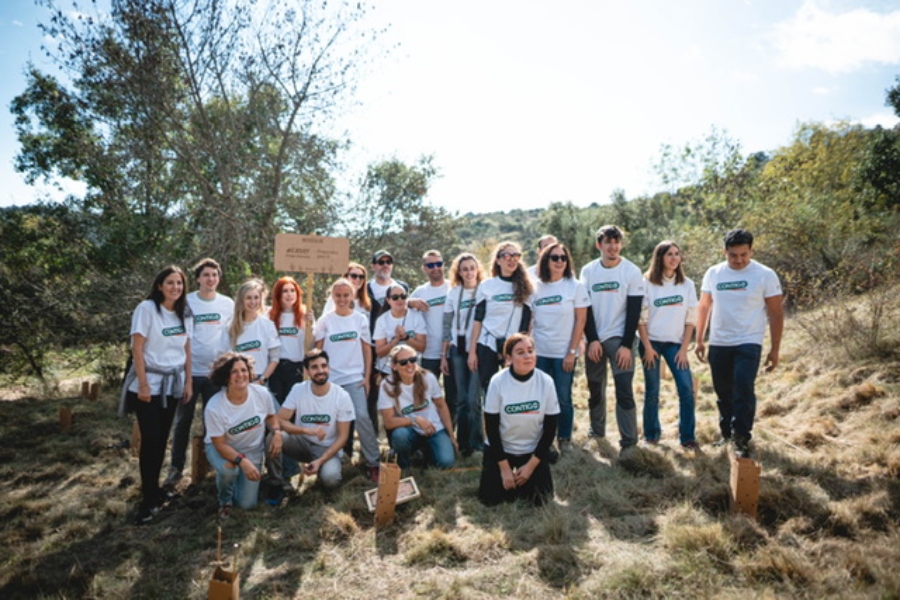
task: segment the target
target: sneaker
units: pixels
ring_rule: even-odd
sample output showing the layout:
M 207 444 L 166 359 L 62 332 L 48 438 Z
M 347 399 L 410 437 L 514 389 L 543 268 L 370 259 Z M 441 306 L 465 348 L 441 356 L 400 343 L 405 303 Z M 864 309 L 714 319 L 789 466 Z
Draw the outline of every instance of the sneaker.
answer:
M 232 505 L 228 504 L 220 506 L 218 510 L 217 517 L 220 520 L 224 520 L 228 518 L 231 513 Z
M 655 439 L 647 439 L 643 440 L 642 445 L 646 447 L 655 447 L 659 446 L 659 440 Z
M 734 453 L 737 458 L 750 458 L 751 452 L 750 444 L 749 440 L 737 440 L 737 438 L 734 442 Z
M 695 441 L 689 441 L 681 444 L 682 449 L 685 451 L 694 452 L 699 452 L 700 448 L 699 444 Z
M 266 502 L 272 506 L 279 506 L 284 498 L 284 489 L 282 485 L 278 484 L 270 484 L 268 490 Z
M 139 526 L 148 524 L 152 522 L 154 514 L 157 510 L 141 507 L 138 512 L 134 520 L 134 524 Z
M 182 471 L 174 468 L 170 468 L 166 478 L 161 486 L 163 489 L 170 490 L 174 489 L 180 481 L 182 477 Z
M 716 448 L 726 447 L 732 440 L 732 438 L 723 436 L 723 437 L 713 443 L 712 446 Z
M 372 482 L 377 484 L 379 481 L 379 467 L 375 466 L 367 467 L 367 474 L 369 478 Z
M 572 444 L 571 440 L 567 439 L 558 439 L 558 445 L 560 454 L 564 454 L 568 453 L 572 451 Z
M 592 428 L 589 428 L 587 435 L 588 438 L 605 438 L 605 434 L 595 432 Z

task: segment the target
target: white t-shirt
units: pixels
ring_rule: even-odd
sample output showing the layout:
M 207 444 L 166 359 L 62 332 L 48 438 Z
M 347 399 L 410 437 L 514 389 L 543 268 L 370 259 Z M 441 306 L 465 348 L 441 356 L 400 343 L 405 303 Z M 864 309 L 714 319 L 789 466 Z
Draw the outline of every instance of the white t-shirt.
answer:
M 168 372 L 185 368 L 187 356 L 186 346 L 193 331 L 193 324 L 190 318 L 186 318 L 183 324 L 175 312 L 167 309 L 161 305 L 158 312 L 154 302 L 148 299 L 141 302 L 133 313 L 130 335 L 140 334 L 145 340 L 143 348 L 144 361 L 146 368 Z M 170 388 L 165 390 L 159 389 L 165 376 L 147 371 L 146 377 L 152 395 L 171 395 L 174 382 L 170 378 Z M 139 383 L 136 378 L 129 387 L 129 391 L 138 393 Z M 181 375 L 183 381 L 185 374 Z
M 440 360 L 442 351 L 442 336 L 444 308 L 446 304 L 449 285 L 445 280 L 440 286 L 434 286 L 430 283 L 423 284 L 413 291 L 411 298 L 419 298 L 425 300 L 429 307 L 427 312 L 421 313 L 427 329 L 427 338 L 425 350 L 422 354 L 425 359 Z
M 484 408 L 485 413 L 500 415 L 500 434 L 505 453 L 516 455 L 526 455 L 534 452 L 543 434 L 543 424 L 545 415 L 559 414 L 560 410 L 554 383 L 550 376 L 539 370 L 535 369 L 531 378 L 524 382 L 515 379 L 507 367 L 494 375 L 488 387 Z M 490 445 L 486 437 L 485 443 Z
M 280 348 L 281 342 L 274 324 L 267 316 L 261 314 L 251 322 L 244 324 L 244 328 L 236 343 L 231 349 L 236 352 L 244 353 L 252 357 L 255 363 L 255 376 L 259 377 L 265 370 L 269 362 L 269 349 Z M 227 330 L 224 336 L 230 341 Z
M 373 278 L 369 283 L 371 294 L 369 299 L 383 305 L 388 288 L 396 284 L 396 283 L 393 279 L 387 284 L 384 285 L 377 282 L 377 280 Z
M 408 336 L 412 338 L 420 334 L 428 335 L 425 321 L 421 313 L 413 309 L 407 309 L 406 315 L 400 318 L 394 317 L 389 311 L 380 316 L 376 322 L 373 338 L 376 341 L 380 339 L 384 339 L 389 340 L 395 336 L 397 326 L 402 325 Z M 390 358 L 389 356 L 377 358 L 376 367 L 382 373 L 391 373 Z
M 471 338 L 476 302 L 476 288 L 467 290 L 461 285 L 449 289 L 444 309 L 445 314 L 452 314 L 451 342 L 455 347 L 459 335 L 465 335 L 467 344 Z M 468 346 L 462 349 L 468 352 Z
M 745 344 L 763 344 L 768 319 L 765 300 L 771 297 L 782 295 L 782 288 L 777 275 L 773 270 L 755 261 L 751 260 L 748 266 L 740 270 L 732 270 L 725 261 L 709 268 L 704 276 L 701 288 L 702 292 L 711 294 L 713 300 L 709 344 L 720 346 L 735 346 Z
M 684 336 L 684 331 L 688 315 L 698 306 L 698 301 L 694 282 L 688 278 L 681 284 L 677 284 L 673 281 L 663 281 L 663 285 L 655 285 L 645 279 L 645 287 L 646 293 L 643 300 L 643 305 L 647 310 L 647 327 L 648 335 L 651 341 L 673 343 L 681 343 Z
M 352 422 L 355 418 L 355 412 L 350 396 L 339 384 L 330 383 L 328 392 L 323 396 L 317 396 L 311 389 L 312 381 L 305 381 L 293 386 L 285 401 L 283 408 L 295 411 L 293 421 L 299 426 L 307 428 L 321 426 L 326 430 L 326 436 L 320 441 L 316 435 L 302 434 L 310 444 L 326 449 L 332 445 L 337 437 L 337 422 Z
M 601 342 L 614 337 L 623 337 L 625 328 L 627 297 L 644 296 L 644 279 L 639 269 L 630 261 L 622 257 L 619 264 L 612 268 L 604 268 L 600 259 L 596 259 L 583 267 L 580 278 L 588 293 L 598 336 Z
M 482 301 L 486 302 L 484 318 L 482 322 L 482 332 L 477 342 L 495 350 L 497 338 L 506 338 L 518 331 L 521 324 L 522 314 L 522 306 L 515 303 L 514 287 L 512 281 L 505 281 L 498 277 L 493 277 L 482 282 L 479 286 L 476 298 L 476 305 Z
M 418 418 L 425 419 L 433 424 L 437 432 L 445 429 L 438 410 L 434 402 L 434 398 L 443 398 L 444 394 L 435 376 L 429 371 L 423 370 L 426 384 L 425 397 L 425 405 L 414 409 L 414 384 L 400 384 L 400 394 L 396 401 L 400 407 L 400 414 L 408 418 L 414 414 Z M 387 390 L 390 385 L 386 379 L 381 385 L 377 405 L 379 411 L 386 409 L 396 409 L 394 399 L 388 394 Z M 413 428 L 419 435 L 424 435 L 424 431 L 414 424 Z
M 324 340 L 323 349 L 329 354 L 330 378 L 331 382 L 338 385 L 343 385 L 363 381 L 366 367 L 363 355 L 362 344 L 371 344 L 368 319 L 356 311 L 347 316 L 341 316 L 334 312 L 327 313 L 320 318 L 316 324 L 315 333 L 316 342 Z
M 281 351 L 280 358 L 296 362 L 302 361 L 305 355 L 305 322 L 299 325 L 294 322 L 294 313 L 283 311 L 279 318 L 279 326 L 277 330 L 281 343 Z
M 536 263 L 533 265 L 529 266 L 526 270 L 527 275 L 529 276 L 533 283 L 539 281 L 539 275 L 538 270 L 540 264 Z
M 217 293 L 213 299 L 207 300 L 200 297 L 199 292 L 193 292 L 187 295 L 187 302 L 193 314 L 193 333 L 191 340 L 192 376 L 209 377 L 215 360 L 229 348 L 222 344 L 222 332 L 227 330 L 233 317 L 234 305 L 232 298 Z
M 274 414 L 274 405 L 268 389 L 256 384 L 249 384 L 248 389 L 248 399 L 238 406 L 228 400 L 224 389 L 213 396 L 204 410 L 204 417 L 207 432 L 205 442 L 212 443 L 212 438 L 224 436 L 227 444 L 236 451 L 243 454 L 257 466 L 263 462 L 265 447 L 265 417 Z
M 528 303 L 532 310 L 533 322 L 533 335 L 537 356 L 559 359 L 567 356 L 570 346 L 575 320 L 575 308 L 589 308 L 590 302 L 585 287 L 581 282 L 573 278 L 564 278 L 554 282 L 546 283 L 538 280 L 534 283 L 535 290 Z

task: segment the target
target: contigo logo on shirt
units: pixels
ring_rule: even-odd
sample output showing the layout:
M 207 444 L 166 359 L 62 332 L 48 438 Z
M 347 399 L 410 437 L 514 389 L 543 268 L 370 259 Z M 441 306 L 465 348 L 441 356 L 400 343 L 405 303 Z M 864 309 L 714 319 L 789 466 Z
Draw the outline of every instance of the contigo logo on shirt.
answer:
M 719 291 L 723 291 L 742 290 L 748 287 L 748 281 L 736 281 L 734 282 L 725 282 L 717 284 L 716 289 Z
M 254 428 L 260 425 L 261 421 L 260 416 L 255 416 L 228 430 L 229 435 L 236 435 Z
M 593 292 L 612 292 L 616 291 L 620 288 L 620 284 L 616 280 L 611 282 L 603 282 L 594 284 L 591 288 Z
M 284 328 L 279 328 L 278 332 L 279 336 L 297 336 L 299 333 L 299 329 L 296 327 L 282 327 Z
M 330 415 L 325 414 L 323 415 L 312 414 L 308 415 L 303 415 L 299 418 L 301 423 L 328 424 L 330 423 L 331 419 Z
M 521 403 L 507 405 L 504 410 L 508 414 L 518 414 L 538 411 L 540 407 L 540 401 L 530 401 Z
M 433 299 L 427 301 L 428 306 L 442 306 L 445 304 L 446 300 L 446 296 L 442 296 L 442 297 L 433 298 Z
M 563 299 L 561 295 L 552 296 L 540 299 L 535 302 L 535 306 L 542 306 L 561 303 Z
M 162 335 L 167 337 L 172 336 L 177 336 L 184 335 L 186 332 L 184 326 L 178 326 L 174 327 L 164 328 L 162 331 Z
M 497 294 L 492 297 L 492 300 L 496 302 L 509 302 L 515 299 L 515 294 Z
M 680 295 L 670 297 L 660 298 L 654 301 L 654 306 L 659 307 L 681 304 L 684 302 L 684 298 Z
M 209 313 L 207 314 L 195 314 L 194 319 L 194 324 L 209 323 L 216 323 L 221 321 L 221 315 L 218 313 Z
M 357 331 L 350 331 L 336 334 L 330 336 L 329 339 L 332 342 L 337 342 L 353 340 L 357 339 L 358 335 Z
M 466 309 L 474 306 L 475 304 L 475 300 L 473 299 L 469 299 L 467 300 L 463 300 L 460 305 L 461 310 L 462 309 Z
M 404 415 L 408 415 L 414 412 L 417 412 L 423 410 L 430 404 L 430 400 L 426 400 L 424 404 L 416 408 L 414 405 L 409 405 L 403 408 L 400 412 Z
M 257 340 L 252 341 L 248 342 L 235 346 L 235 351 L 240 352 L 244 352 L 261 348 L 261 342 Z

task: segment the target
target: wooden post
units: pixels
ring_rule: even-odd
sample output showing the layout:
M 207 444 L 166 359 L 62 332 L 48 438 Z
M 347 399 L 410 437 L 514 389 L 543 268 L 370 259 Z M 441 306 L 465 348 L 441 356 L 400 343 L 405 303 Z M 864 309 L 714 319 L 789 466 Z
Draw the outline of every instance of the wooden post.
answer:
M 694 376 L 693 379 L 693 387 L 695 405 L 698 402 L 699 398 L 699 381 L 698 377 Z
M 136 419 L 133 425 L 131 440 L 131 449 L 133 457 L 139 457 L 140 453 L 141 443 L 141 433 L 139 425 Z
M 757 515 L 761 466 L 752 459 L 732 457 L 731 462 L 731 504 L 733 512 L 746 514 L 755 519 Z
M 313 311 L 314 278 L 314 273 L 307 273 L 307 289 L 306 296 L 307 300 L 306 304 L 309 311 Z M 308 353 L 313 346 L 314 340 L 314 335 L 311 322 L 308 319 L 304 325 L 305 329 L 304 353 Z
M 379 481 L 376 508 L 376 528 L 390 524 L 394 519 L 397 496 L 401 471 L 400 467 L 395 463 L 383 461 L 380 465 L 379 474 Z
M 193 436 L 191 444 L 191 479 L 193 485 L 197 485 L 205 477 L 209 470 L 209 466 L 205 452 L 204 436 Z
M 208 590 L 208 600 L 239 600 L 240 594 L 240 575 L 238 569 L 236 556 L 232 563 L 232 571 L 226 570 L 223 566 L 222 554 L 221 550 L 222 546 L 222 528 L 218 526 L 217 547 L 217 565 L 210 580 Z
M 90 384 L 89 382 L 85 380 L 86 381 L 82 381 L 81 393 L 81 397 L 85 399 L 89 399 L 90 389 Z
M 72 413 L 70 409 L 66 406 L 61 406 L 59 409 L 59 417 L 60 427 L 61 431 L 65 432 L 69 432 L 71 430 L 72 422 Z
M 92 401 L 96 401 L 99 395 L 100 386 L 99 382 L 95 382 L 90 385 L 89 399 Z

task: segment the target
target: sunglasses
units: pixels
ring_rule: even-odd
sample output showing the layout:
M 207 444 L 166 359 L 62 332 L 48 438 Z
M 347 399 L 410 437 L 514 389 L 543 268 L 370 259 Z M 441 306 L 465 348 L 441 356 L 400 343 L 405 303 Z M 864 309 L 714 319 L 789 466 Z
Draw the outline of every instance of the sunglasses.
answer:
M 396 360 L 395 363 L 400 366 L 405 366 L 409 364 L 416 364 L 418 360 L 418 356 L 411 356 L 413 357 Z
M 498 257 L 502 259 L 506 259 L 511 258 L 518 259 L 521 257 L 521 253 L 507 252 L 503 252 L 498 255 Z
M 563 254 L 559 255 L 554 255 L 552 254 L 548 256 L 549 260 L 553 261 L 554 262 L 567 262 L 568 258 L 567 256 Z
M 393 264 L 393 260 L 389 259 L 381 259 L 377 261 L 377 264 L 381 266 L 391 265 Z
M 395 301 L 398 300 L 406 300 L 408 296 L 405 294 L 393 294 L 395 295 L 390 295 L 390 299 Z
M 424 263 L 424 266 L 428 269 L 440 268 L 444 266 L 442 261 L 437 261 L 439 262 L 434 262 Z
M 356 280 L 361 280 L 365 279 L 365 275 L 357 273 L 351 273 L 347 275 L 348 278 Z

